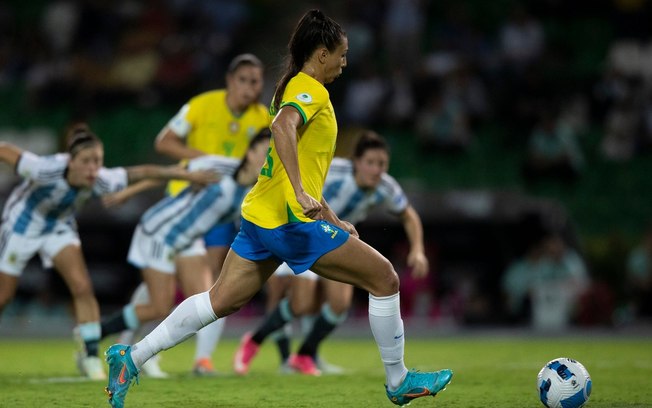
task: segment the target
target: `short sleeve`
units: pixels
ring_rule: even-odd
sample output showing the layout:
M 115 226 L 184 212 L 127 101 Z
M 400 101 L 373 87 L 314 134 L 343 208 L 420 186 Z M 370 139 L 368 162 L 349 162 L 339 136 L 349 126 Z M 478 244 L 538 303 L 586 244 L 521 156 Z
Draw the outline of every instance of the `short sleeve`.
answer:
M 185 104 L 177 113 L 168 123 L 168 128 L 172 130 L 176 134 L 180 137 L 185 138 L 189 133 L 192 128 L 191 122 L 189 119 L 190 104 Z
M 283 99 L 280 105 L 281 108 L 285 106 L 292 106 L 298 110 L 303 119 L 303 124 L 307 123 L 316 114 L 329 103 L 329 95 L 327 90 L 322 86 L 318 86 L 298 77 L 294 77 L 289 83 L 283 95 Z
M 406 209 L 409 203 L 407 197 L 398 182 L 391 176 L 384 172 L 381 179 L 381 185 L 387 194 L 385 195 L 384 204 L 391 213 L 398 214 L 403 213 Z
M 95 183 L 93 190 L 95 194 L 100 196 L 122 190 L 128 186 L 128 177 L 126 169 L 122 167 L 110 168 L 111 169 L 102 167 L 99 171 L 98 177 Z
M 22 177 L 33 181 L 40 184 L 45 184 L 50 183 L 62 177 L 68 162 L 65 155 L 43 156 L 39 156 L 25 150 L 21 155 L 17 164 L 16 169 L 17 174 Z

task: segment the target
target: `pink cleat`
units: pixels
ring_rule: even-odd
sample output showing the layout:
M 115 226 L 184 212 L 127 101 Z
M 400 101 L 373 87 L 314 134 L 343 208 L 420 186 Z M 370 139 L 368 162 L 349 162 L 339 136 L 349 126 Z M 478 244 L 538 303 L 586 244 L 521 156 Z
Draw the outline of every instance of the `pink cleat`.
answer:
M 240 375 L 246 375 L 252 360 L 258 352 L 260 345 L 256 343 L 252 340 L 252 333 L 247 333 L 243 334 L 239 347 L 234 356 L 233 367 L 235 372 Z
M 305 375 L 319 376 L 323 373 L 318 369 L 314 360 L 310 356 L 306 355 L 291 355 L 288 361 L 289 366 L 298 372 Z

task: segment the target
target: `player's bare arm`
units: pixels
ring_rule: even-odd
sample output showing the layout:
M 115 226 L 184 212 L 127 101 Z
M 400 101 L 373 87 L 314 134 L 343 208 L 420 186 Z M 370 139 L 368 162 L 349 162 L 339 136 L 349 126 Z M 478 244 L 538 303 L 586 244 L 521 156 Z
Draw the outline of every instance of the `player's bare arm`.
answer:
M 102 196 L 102 202 L 105 207 L 114 207 L 123 204 L 134 196 L 140 193 L 163 185 L 164 180 L 146 179 L 137 182 L 120 191 Z
M 407 260 L 407 264 L 412 268 L 412 275 L 415 277 L 422 277 L 427 275 L 429 270 L 429 263 L 425 253 L 423 239 L 423 228 L 421 220 L 418 214 L 411 205 L 410 204 L 400 216 L 404 228 L 410 245 L 410 249 Z
M 175 165 L 169 166 L 147 165 L 141 165 L 126 168 L 129 182 L 130 184 L 145 179 L 150 179 L 169 180 L 173 179 L 184 180 L 200 184 L 207 184 L 219 181 L 219 176 L 215 173 L 211 171 L 202 171 L 190 172 L 180 166 Z
M 23 150 L 14 145 L 10 143 L 4 142 L 0 142 L 0 161 L 4 162 L 13 167 L 15 167 L 23 151 Z
M 301 181 L 301 177 L 298 163 L 297 148 L 297 129 L 303 125 L 303 119 L 297 110 L 290 106 L 284 106 L 279 112 L 272 123 L 271 128 L 276 150 L 285 169 L 296 196 L 298 203 L 302 206 L 304 215 L 313 219 L 321 219 L 322 206 L 316 199 L 305 192 Z
M 155 150 L 160 153 L 177 160 L 190 159 L 204 155 L 205 153 L 199 150 L 187 146 L 182 138 L 173 131 L 166 125 L 157 136 L 155 142 Z

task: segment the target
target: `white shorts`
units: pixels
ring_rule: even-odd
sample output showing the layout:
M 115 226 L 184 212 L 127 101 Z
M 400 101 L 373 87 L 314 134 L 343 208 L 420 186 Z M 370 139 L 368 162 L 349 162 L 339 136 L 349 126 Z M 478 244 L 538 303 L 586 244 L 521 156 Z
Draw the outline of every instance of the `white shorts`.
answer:
M 177 257 L 188 257 L 201 256 L 206 255 L 207 252 L 203 237 L 199 237 L 191 245 L 178 252 Z
M 150 268 L 164 273 L 175 274 L 176 270 L 175 265 L 175 257 L 178 255 L 183 257 L 202 255 L 206 253 L 205 247 L 201 238 L 199 238 L 186 248 L 180 251 L 165 243 L 160 238 L 145 234 L 139 224 L 135 230 L 132 239 L 127 258 L 129 263 L 140 269 Z
M 309 270 L 307 270 L 299 274 L 295 274 L 289 266 L 285 262 L 278 267 L 274 273 L 275 275 L 280 277 L 287 276 L 296 276 L 299 278 L 307 279 L 311 280 L 315 280 L 319 279 L 319 275 Z
M 4 226 L 0 227 L 0 271 L 16 277 L 20 276 L 29 260 L 38 252 L 44 268 L 53 267 L 52 259 L 58 255 L 61 250 L 70 245 L 80 246 L 81 243 L 77 232 L 67 225 L 61 225 L 56 228 L 54 232 L 38 237 L 26 237 L 20 234 L 15 233 L 9 228 Z

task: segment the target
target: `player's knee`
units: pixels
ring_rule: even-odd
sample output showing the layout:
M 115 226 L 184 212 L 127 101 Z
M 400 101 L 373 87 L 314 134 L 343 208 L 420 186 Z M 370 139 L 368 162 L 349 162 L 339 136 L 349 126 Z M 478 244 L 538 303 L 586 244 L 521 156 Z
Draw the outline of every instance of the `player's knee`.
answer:
M 292 315 L 296 317 L 303 316 L 315 313 L 315 307 L 313 306 L 313 302 L 307 302 L 303 301 L 299 302 L 294 301 L 290 301 L 289 305 Z
M 330 303 L 330 308 L 335 315 L 343 315 L 347 313 L 349 309 L 351 304 L 350 302 L 346 303 L 339 302 L 341 303 Z
M 234 313 L 240 310 L 248 301 L 236 301 L 229 304 L 222 302 L 217 302 L 212 299 L 211 303 L 213 310 L 214 314 L 219 318 L 225 317 Z
M 12 299 L 13 297 L 13 293 L 4 293 L 4 291 L 0 290 L 0 312 L 5 308 Z
M 161 319 L 167 317 L 171 310 L 174 305 L 173 302 L 157 302 L 153 304 L 154 319 Z
M 390 262 L 387 260 L 385 260 L 385 264 L 381 271 L 379 271 L 378 275 L 375 280 L 375 285 L 379 294 L 384 296 L 393 294 L 399 291 L 400 282 L 398 276 Z

